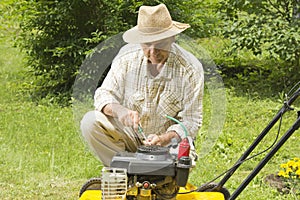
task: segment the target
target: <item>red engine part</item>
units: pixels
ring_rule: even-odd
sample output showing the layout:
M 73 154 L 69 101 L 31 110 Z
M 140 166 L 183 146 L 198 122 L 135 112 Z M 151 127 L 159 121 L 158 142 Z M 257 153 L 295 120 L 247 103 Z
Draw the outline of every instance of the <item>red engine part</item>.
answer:
M 178 161 L 182 156 L 186 156 L 189 157 L 190 147 L 189 141 L 188 138 L 184 138 L 184 140 L 183 138 L 179 145 L 178 157 Z

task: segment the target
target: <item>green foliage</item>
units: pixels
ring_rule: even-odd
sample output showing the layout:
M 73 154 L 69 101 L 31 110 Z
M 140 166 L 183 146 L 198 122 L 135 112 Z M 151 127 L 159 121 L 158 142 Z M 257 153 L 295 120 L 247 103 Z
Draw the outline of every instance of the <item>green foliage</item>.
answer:
M 33 83 L 36 97 L 45 97 L 50 94 L 55 96 L 58 95 L 68 98 L 71 88 L 76 76 L 76 72 L 85 56 L 85 52 L 94 47 L 96 42 L 104 39 L 108 36 L 101 33 L 104 31 L 108 34 L 116 31 L 114 26 L 108 26 L 107 18 L 101 16 L 107 15 L 108 9 L 101 9 L 104 5 L 110 8 L 111 4 L 105 5 L 97 1 L 23 1 L 20 6 L 22 9 L 24 18 L 21 27 L 22 31 L 20 44 L 28 55 L 28 65 L 36 78 Z M 112 22 L 116 27 L 120 27 L 121 22 L 117 23 L 120 17 L 113 14 L 114 10 L 110 12 L 114 17 Z M 97 39 L 89 40 L 85 38 L 95 37 L 96 35 Z
M 14 3 L 22 17 L 21 30 L 19 41 L 20 45 L 28 55 L 28 61 L 27 65 L 35 78 L 32 83 L 34 92 L 32 96 L 38 99 L 46 97 L 53 100 L 53 97 L 59 96 L 59 102 L 66 102 L 70 96 L 72 86 L 76 77 L 79 68 L 85 58 L 93 48 L 103 41 L 112 36 L 122 32 L 136 25 L 137 15 L 137 11 L 141 5 L 155 5 L 159 3 L 165 3 L 169 8 L 174 20 L 190 23 L 193 27 L 187 33 L 192 36 L 206 36 L 212 32 L 209 31 L 214 23 L 204 23 L 212 18 L 212 13 L 205 12 L 209 4 L 205 2 L 204 7 L 196 2 L 177 0 L 154 1 L 146 0 L 141 1 L 103 0 L 93 0 L 89 1 L 83 0 L 67 0 L 59 1 L 55 0 L 47 1 L 41 1 L 27 0 Z M 195 9 L 190 10 L 191 6 Z
M 0 35 L 6 35 L 0 39 L 0 82 L 3 87 L 0 88 L 0 150 L 0 199 L 51 199 L 55 200 L 70 199 L 78 199 L 78 193 L 83 184 L 90 178 L 100 176 L 102 165 L 88 150 L 80 139 L 78 126 L 78 121 L 74 119 L 74 111 L 72 107 L 61 107 L 55 104 L 38 105 L 29 100 L 24 94 L 24 74 L 27 70 L 24 69 L 23 54 L 20 54 L 19 49 L 12 47 L 11 39 L 12 35 L 0 28 Z M 226 121 L 223 131 L 213 149 L 204 157 L 199 158 L 196 168 L 192 170 L 189 181 L 195 185 L 199 186 L 211 180 L 232 166 L 241 154 L 275 114 L 281 105 L 276 100 L 262 99 L 254 94 L 250 96 L 238 97 L 233 91 L 227 90 L 227 103 Z M 254 196 L 261 200 L 277 199 L 279 200 L 300 198 L 292 194 L 282 195 L 263 182 L 265 175 L 277 172 L 279 164 L 290 158 L 299 156 L 299 138 L 296 132 L 287 142 L 273 159 L 264 168 L 242 193 L 239 197 L 244 200 L 252 200 Z M 235 173 L 225 186 L 230 192 L 234 191 L 262 157 L 259 157 L 248 161 Z M 286 113 L 283 122 L 282 132 L 293 123 L 300 107 L 298 100 L 297 109 Z M 207 134 L 206 130 L 212 120 L 207 115 L 210 111 L 211 105 L 205 104 L 203 128 L 198 138 L 201 140 L 201 136 Z M 256 152 L 264 149 L 274 141 L 275 135 L 273 131 L 258 148 Z M 200 145 L 196 150 L 201 150 Z M 210 98 L 207 94 L 205 98 Z M 205 102 L 210 102 L 206 99 Z
M 224 36 L 232 40 L 230 53 L 243 49 L 248 49 L 255 55 L 263 56 L 267 59 L 273 60 L 272 64 L 256 70 L 260 74 L 265 74 L 265 76 L 276 89 L 279 85 L 289 86 L 295 83 L 298 79 L 297 73 L 298 73 L 300 65 L 299 61 L 300 57 L 300 50 L 299 46 L 300 40 L 300 13 L 299 0 L 254 0 L 250 1 L 244 0 L 225 0 L 222 8 L 226 16 L 224 25 Z
M 78 193 L 82 185 L 91 177 L 98 177 L 102 166 L 86 148 L 80 139 L 77 126 L 78 120 L 74 123 L 72 107 L 61 107 L 55 104 L 39 105 L 29 101 L 24 91 L 24 78 L 28 79 L 22 53 L 21 55 L 18 48 L 14 48 L 11 41 L 19 18 L 15 14 L 23 10 L 25 19 L 31 17 L 30 13 L 36 11 L 15 0 L 2 0 L 0 4 L 0 80 L 1 84 L 0 93 L 0 149 L 0 199 L 78 199 Z M 226 116 L 226 123 L 218 141 L 215 146 L 208 155 L 199 159 L 196 168 L 192 170 L 189 181 L 198 186 L 211 180 L 232 166 L 246 148 L 277 112 L 281 105 L 276 100 L 262 99 L 257 95 L 252 93 L 248 96 L 239 97 L 233 90 L 227 90 L 227 98 L 228 106 Z M 291 193 L 282 195 L 264 182 L 264 177 L 269 174 L 277 172 L 280 164 L 292 157 L 299 157 L 299 138 L 296 132 L 241 194 L 239 198 L 246 200 L 252 200 L 254 196 L 261 200 L 276 199 L 280 200 L 289 199 L 299 199 L 299 195 Z M 245 162 L 225 185 L 230 192 L 234 191 L 245 177 L 261 159 L 261 156 Z M 299 108 L 299 100 L 296 109 L 285 114 L 283 122 L 282 132 L 288 128 L 294 121 Z M 210 40 L 207 45 L 217 57 L 221 57 L 224 52 L 220 52 L 224 41 Z M 267 147 L 275 140 L 276 128 L 255 151 L 259 152 Z M 86 38 L 88 44 L 95 42 L 100 38 L 100 31 L 94 31 L 95 35 Z M 203 130 L 209 125 L 210 119 L 205 115 L 204 119 Z M 209 113 L 210 105 L 204 105 L 204 113 Z M 32 35 L 39 29 L 33 29 Z M 3 4 L 12 3 L 8 7 Z M 202 136 L 207 132 L 201 132 Z M 14 21 L 5 21 L 9 19 Z
M 259 88 L 268 87 L 272 95 L 277 93 L 294 84 L 299 70 L 299 4 L 299 0 L 273 0 L 269 1 L 223 0 L 206 1 L 170 0 L 142 0 L 138 1 L 128 0 L 97 0 L 87 1 L 83 0 L 43 1 L 26 0 L 20 1 L 6 0 L 14 12 L 7 12 L 6 17 L 11 19 L 12 17 L 21 22 L 21 30 L 19 34 L 19 44 L 27 54 L 27 66 L 34 77 L 30 83 L 33 91 L 32 97 L 38 99 L 46 97 L 49 101 L 57 101 L 64 104 L 69 102 L 72 87 L 80 66 L 86 58 L 98 44 L 117 34 L 129 29 L 136 24 L 138 8 L 142 5 L 155 5 L 159 3 L 164 3 L 168 6 L 174 20 L 190 23 L 192 27 L 185 32 L 189 36 L 195 38 L 207 38 L 215 37 L 209 40 L 206 47 L 212 52 L 212 56 L 219 68 L 228 85 L 232 86 L 238 80 L 238 86 L 243 86 L 243 91 L 248 90 L 249 85 L 260 83 Z M 90 85 L 91 81 L 88 76 L 81 76 L 81 81 Z M 93 91 L 94 84 L 86 90 Z M 87 74 L 96 73 L 88 70 Z M 103 75 L 99 75 L 100 82 Z

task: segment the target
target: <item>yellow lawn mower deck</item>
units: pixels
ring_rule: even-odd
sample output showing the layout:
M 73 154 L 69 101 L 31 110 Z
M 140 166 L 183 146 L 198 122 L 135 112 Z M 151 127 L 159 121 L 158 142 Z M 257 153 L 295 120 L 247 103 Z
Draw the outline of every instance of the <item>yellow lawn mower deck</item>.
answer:
M 98 178 L 92 178 L 84 184 L 80 192 L 80 200 L 113 199 L 142 200 L 161 200 L 165 199 L 190 200 L 196 199 L 211 200 L 224 200 L 229 196 L 229 192 L 223 187 L 221 192 L 209 191 L 214 188 L 217 184 L 209 184 L 198 188 L 187 182 L 191 165 L 191 161 L 189 157 L 183 155 L 178 161 L 178 157 L 170 154 L 169 149 L 170 148 L 158 146 L 141 146 L 136 153 L 124 152 L 120 153 L 113 157 L 110 167 L 104 167 L 102 170 L 102 176 Z

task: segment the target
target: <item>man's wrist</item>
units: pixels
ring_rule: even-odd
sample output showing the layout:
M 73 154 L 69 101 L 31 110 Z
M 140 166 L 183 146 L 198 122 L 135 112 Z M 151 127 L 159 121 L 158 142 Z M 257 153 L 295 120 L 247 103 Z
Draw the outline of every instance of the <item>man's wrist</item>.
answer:
M 169 136 L 169 141 L 173 140 L 171 139 L 174 138 L 175 138 L 179 144 L 180 141 L 181 143 L 181 138 L 179 134 L 175 131 L 171 130 L 173 131 L 168 131 L 167 133 Z
M 106 115 L 114 117 L 117 117 L 117 114 L 121 112 L 122 108 L 123 109 L 125 108 L 121 105 L 116 103 L 108 103 L 110 104 L 106 104 L 102 109 L 102 113 L 104 113 Z

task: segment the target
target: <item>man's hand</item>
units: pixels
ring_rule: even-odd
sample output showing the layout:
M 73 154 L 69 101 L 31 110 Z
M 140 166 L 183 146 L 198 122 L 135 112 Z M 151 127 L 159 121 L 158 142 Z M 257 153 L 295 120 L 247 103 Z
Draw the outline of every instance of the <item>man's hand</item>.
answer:
M 136 130 L 138 129 L 138 125 L 140 121 L 139 114 L 137 111 L 134 111 L 127 108 L 119 104 L 107 104 L 102 110 L 103 113 L 110 116 L 117 118 L 123 125 L 128 127 L 132 127 Z
M 179 138 L 178 134 L 174 131 L 170 131 L 166 133 L 161 135 L 151 134 L 150 134 L 144 142 L 144 145 L 154 145 L 165 146 L 169 144 L 173 138 L 179 139 Z

